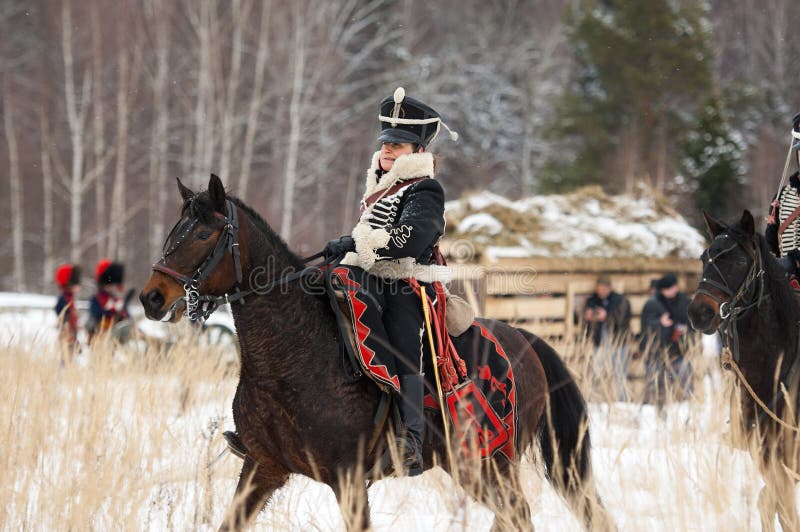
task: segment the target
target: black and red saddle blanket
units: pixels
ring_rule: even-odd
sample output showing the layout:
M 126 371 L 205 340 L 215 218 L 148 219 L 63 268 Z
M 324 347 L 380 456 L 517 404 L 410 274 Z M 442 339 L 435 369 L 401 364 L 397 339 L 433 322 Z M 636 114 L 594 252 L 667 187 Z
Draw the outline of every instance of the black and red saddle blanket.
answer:
M 478 318 L 464 334 L 449 338 L 458 355 L 465 362 L 467 378 L 455 386 L 444 383 L 447 410 L 463 453 L 469 457 L 477 451 L 482 458 L 489 458 L 501 452 L 508 460 L 515 461 L 516 394 L 513 373 L 509 359 L 501 345 L 491 332 L 491 324 Z M 381 320 L 380 280 L 356 267 L 336 267 L 331 273 L 331 284 L 339 299 L 339 307 L 347 319 L 339 320 L 342 335 L 346 345 L 364 373 L 387 392 L 399 392 L 399 378 L 395 368 L 393 349 L 377 332 L 382 330 Z M 427 338 L 423 341 L 427 392 L 424 402 L 426 409 L 440 413 L 437 389 L 434 379 L 433 360 Z

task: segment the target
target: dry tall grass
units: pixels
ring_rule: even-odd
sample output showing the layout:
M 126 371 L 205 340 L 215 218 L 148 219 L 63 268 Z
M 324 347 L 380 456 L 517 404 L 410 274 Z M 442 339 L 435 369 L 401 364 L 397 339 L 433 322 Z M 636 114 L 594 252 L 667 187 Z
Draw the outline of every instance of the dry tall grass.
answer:
M 200 347 L 189 336 L 170 349 L 122 349 L 99 345 L 62 367 L 56 345 L 8 346 L 0 351 L 0 476 L 0 528 L 4 530 L 214 529 L 221 523 L 231 500 L 240 462 L 230 455 L 208 467 L 223 447 L 221 431 L 232 428 L 230 405 L 236 382 L 236 369 L 228 354 Z M 621 530 L 758 530 L 756 499 L 762 481 L 748 454 L 729 445 L 729 376 L 721 374 L 715 359 L 703 358 L 697 347 L 692 353 L 696 379 L 695 394 L 682 402 L 667 402 L 662 414 L 642 401 L 640 380 L 630 380 L 632 402 L 616 402 L 616 392 L 588 361 L 586 344 L 560 345 L 589 400 L 595 476 L 602 499 Z M 369 488 L 373 525 L 378 529 L 482 530 L 490 527 L 494 516 L 438 469 L 414 479 L 388 479 Z M 257 520 L 258 528 L 300 530 L 341 528 L 355 516 L 341 517 L 330 489 L 299 477 L 282 490 Z M 548 485 L 532 460 L 523 462 L 522 488 L 531 507 L 537 530 L 577 530 L 580 525 Z

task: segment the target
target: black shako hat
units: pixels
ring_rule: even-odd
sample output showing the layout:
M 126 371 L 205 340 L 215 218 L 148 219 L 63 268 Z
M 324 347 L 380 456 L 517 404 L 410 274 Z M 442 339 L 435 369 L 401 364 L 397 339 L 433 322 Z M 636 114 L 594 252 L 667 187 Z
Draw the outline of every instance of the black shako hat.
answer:
M 402 87 L 398 87 L 392 96 L 386 97 L 380 104 L 379 120 L 382 128 L 378 141 L 383 142 L 412 143 L 425 147 L 433 141 L 443 125 L 450 133 L 451 140 L 457 141 L 459 135 L 450 129 L 441 119 L 440 115 L 432 108 L 416 99 L 405 97 L 405 91 Z
M 792 129 L 791 133 L 792 139 L 792 148 L 796 150 L 800 149 L 800 112 L 793 117 L 792 124 Z
M 670 288 L 678 284 L 678 280 L 674 274 L 669 273 L 661 277 L 657 282 L 657 289 L 665 289 Z

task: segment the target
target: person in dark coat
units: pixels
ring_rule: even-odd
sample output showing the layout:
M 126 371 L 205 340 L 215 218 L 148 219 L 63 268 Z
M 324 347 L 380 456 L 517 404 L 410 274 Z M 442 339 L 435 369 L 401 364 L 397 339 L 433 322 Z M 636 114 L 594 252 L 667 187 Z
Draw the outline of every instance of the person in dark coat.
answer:
M 80 289 L 80 282 L 81 272 L 80 267 L 69 263 L 59 265 L 55 272 L 55 281 L 61 290 L 55 307 L 55 311 L 59 319 L 60 338 L 62 342 L 66 343 L 68 347 L 74 348 L 78 346 L 78 314 L 76 306 L 76 301 L 77 295 Z
M 586 333 L 595 347 L 595 366 L 601 376 L 605 374 L 604 368 L 610 367 L 618 400 L 623 401 L 627 400 L 628 344 L 630 333 L 631 307 L 626 297 L 612 289 L 610 277 L 601 274 L 597 279 L 594 293 L 588 298 L 584 307 L 583 317 L 586 329 Z
M 126 297 L 124 291 L 124 264 L 103 259 L 96 265 L 95 276 L 97 283 L 97 291 L 90 300 L 89 319 L 87 326 L 90 341 L 97 335 L 109 331 L 116 323 L 129 318 L 126 308 Z
M 434 177 L 434 158 L 427 148 L 445 125 L 437 112 L 424 103 L 406 96 L 401 87 L 380 103 L 379 120 L 381 125 L 380 148 L 373 156 L 366 177 L 366 185 L 361 204 L 362 214 L 351 234 L 328 242 L 323 253 L 328 257 L 343 257 L 340 264 L 348 268 L 353 279 L 363 279 L 362 286 L 369 284 L 372 297 L 357 318 L 369 334 L 363 342 L 374 365 L 381 368 L 386 377 L 385 384 L 399 394 L 398 406 L 406 434 L 398 440 L 404 469 L 412 476 L 423 472 L 422 443 L 424 428 L 423 406 L 424 386 L 424 322 L 420 298 L 410 286 L 408 280 L 413 279 L 424 285 L 449 279 L 449 270 L 434 260 L 434 249 L 445 229 L 443 187 Z
M 678 386 L 686 393 L 691 393 L 691 366 L 685 355 L 687 335 L 690 330 L 688 316 L 688 308 L 691 301 L 689 297 L 681 292 L 675 274 L 667 274 L 657 281 L 657 293 L 646 302 L 641 316 L 643 346 L 645 350 L 650 393 L 657 393 L 659 404 L 663 403 L 664 396 L 663 392 L 667 384 Z
M 789 178 L 787 183 L 781 187 L 771 203 L 765 231 L 765 238 L 771 252 L 778 258 L 781 265 L 792 279 L 794 289 L 800 289 L 799 285 L 796 279 L 800 264 L 800 172 L 796 171 Z M 790 156 L 794 155 L 795 162 L 800 168 L 800 113 L 793 117 L 791 135 Z

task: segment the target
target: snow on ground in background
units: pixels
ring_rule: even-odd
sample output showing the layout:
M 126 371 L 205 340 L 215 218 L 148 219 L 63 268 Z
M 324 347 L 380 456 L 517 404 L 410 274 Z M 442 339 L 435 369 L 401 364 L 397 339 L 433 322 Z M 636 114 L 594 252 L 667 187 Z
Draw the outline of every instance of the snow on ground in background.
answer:
M 711 397 L 720 398 L 718 380 L 707 377 L 698 391 L 706 401 L 671 405 L 661 418 L 653 407 L 623 403 L 590 404 L 592 459 L 599 493 L 620 531 L 724 530 L 758 530 L 757 493 L 763 483 L 749 455 L 728 446 L 724 435 L 727 405 L 712 404 Z M 167 389 L 180 386 L 180 378 L 142 377 L 108 384 L 117 390 L 119 399 L 111 407 L 108 438 L 117 438 L 125 446 L 141 446 L 151 454 L 136 474 L 153 480 L 148 502 L 137 512 L 138 522 L 125 524 L 135 529 L 192 529 L 201 495 L 197 486 L 198 472 L 224 447 L 218 432 L 234 428 L 229 411 L 236 383 L 234 379 L 208 384 L 209 392 L 196 392 L 210 399 L 184 411 L 155 411 L 149 419 L 130 415 L 137 387 Z M 369 489 L 374 530 L 489 530 L 493 517 L 489 511 L 460 492 L 442 471 L 436 469 L 414 479 L 388 479 Z M 300 530 L 344 530 L 339 510 L 331 489 L 304 477 L 293 476 L 257 520 L 256 528 Z M 53 298 L 1 295 L 11 301 L 0 314 L 0 343 L 36 344 L 35 356 L 56 359 L 54 314 L 50 308 L 15 312 L 7 309 Z M 581 530 L 562 500 L 553 492 L 534 463 L 522 462 L 522 480 L 537 531 Z M 213 527 L 220 523 L 236 482 L 239 460 L 229 455 L 214 466 Z M 68 464 L 58 464 L 59 446 L 42 446 L 40 465 L 51 471 L 64 471 Z M 150 449 L 149 434 L 169 433 L 168 448 Z M 13 522 L 30 522 L 23 507 L 6 513 Z M 212 423 L 220 426 L 212 446 L 203 433 Z M 102 514 L 94 524 L 100 528 L 114 528 L 120 525 L 103 519 Z M 52 437 L 59 440 L 58 432 L 74 421 L 64 418 Z M 41 475 L 42 471 L 25 471 L 22 476 Z M 68 390 L 64 393 L 84 393 L 89 390 Z
M 0 292 L 0 312 L 11 309 L 26 308 L 34 308 L 47 309 L 52 311 L 55 307 L 57 296 L 44 295 L 38 294 L 10 292 Z
M 449 240 L 469 239 L 485 250 L 487 258 L 548 256 L 559 257 L 616 257 L 627 256 L 697 258 L 705 247 L 705 238 L 661 199 L 655 199 L 653 191 L 642 186 L 635 194 L 612 196 L 604 194 L 598 187 L 587 187 L 568 194 L 538 196 L 514 201 L 489 192 L 476 193 L 446 203 Z
M 702 431 L 703 424 L 720 415 L 715 405 L 703 404 L 693 412 L 686 403 L 668 407 L 665 419 L 660 418 L 653 407 L 619 403 L 590 405 L 593 467 L 601 498 L 621 531 L 748 530 L 758 529 L 756 498 L 762 483 L 747 453 L 733 450 Z M 219 424 L 219 430 L 232 429 L 229 408 L 235 381 L 219 387 L 231 389 L 227 397 L 219 396 L 206 404 L 178 414 L 157 412 L 151 420 L 126 418 L 126 402 L 120 399 L 113 422 L 114 433 L 138 435 L 146 443 L 148 431 L 168 431 L 173 448 L 152 449 L 154 458 L 142 464 L 142 473 L 153 479 L 150 495 L 137 513 L 137 522 L 127 523 L 132 529 L 192 529 L 201 495 L 197 487 L 197 474 L 224 447 L 218 436 L 211 446 L 202 432 L 211 424 Z M 438 531 L 455 530 L 483 531 L 491 529 L 493 514 L 460 491 L 446 474 L 436 468 L 417 478 L 389 479 L 378 483 L 369 489 L 373 527 L 377 531 L 402 530 Z M 345 530 L 335 498 L 329 487 L 296 474 L 257 518 L 254 528 L 273 530 Z M 532 462 L 522 463 L 522 484 L 531 507 L 533 523 L 537 531 L 551 532 L 580 531 L 581 527 Z M 213 525 L 219 524 L 230 501 L 241 461 L 229 454 L 214 466 Z M 143 384 L 130 380 L 114 384 L 121 399 L 133 397 L 132 389 Z M 51 471 L 63 470 L 63 466 L 44 456 L 41 462 Z M 177 386 L 178 382 L 163 381 L 159 386 Z
M 0 307 L 0 346 L 6 346 L 22 344 L 26 346 L 39 345 L 53 345 L 58 339 L 57 317 L 53 309 L 36 309 L 8 311 L 8 307 Z M 55 298 L 50 298 L 51 307 L 55 307 Z
M 57 296 L 28 293 L 0 292 L 0 346 L 16 345 L 21 342 L 26 346 L 55 342 L 58 337 L 57 318 L 55 311 Z M 175 336 L 175 324 L 164 323 L 148 320 L 144 317 L 142 307 L 137 300 L 132 300 L 128 310 L 139 332 L 147 338 L 166 340 Z M 207 319 L 206 324 L 224 327 L 233 332 L 235 328 L 229 305 L 222 305 Z M 78 303 L 79 315 L 79 339 L 84 340 L 85 326 L 88 315 L 89 301 L 80 299 Z M 182 319 L 182 325 L 188 324 L 188 320 Z

